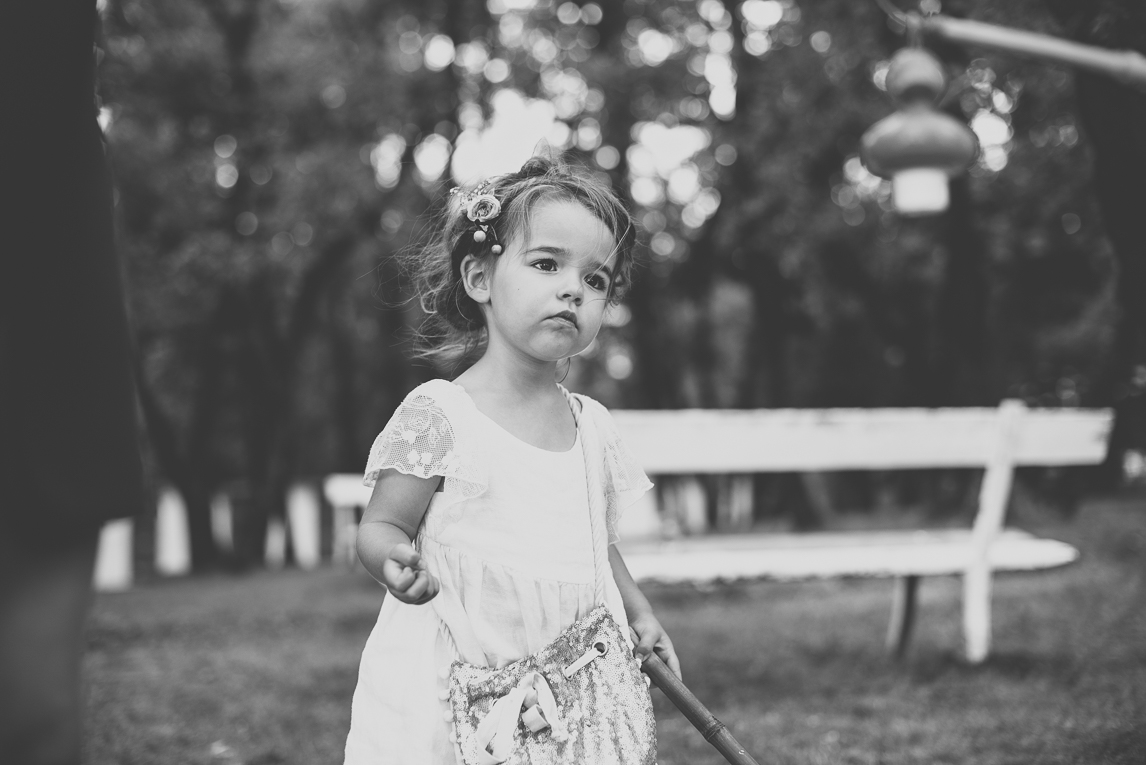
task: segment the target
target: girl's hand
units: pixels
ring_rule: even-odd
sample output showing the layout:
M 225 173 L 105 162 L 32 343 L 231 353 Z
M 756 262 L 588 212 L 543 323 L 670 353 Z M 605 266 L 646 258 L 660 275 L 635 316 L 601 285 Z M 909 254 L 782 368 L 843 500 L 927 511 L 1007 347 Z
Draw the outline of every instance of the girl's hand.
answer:
M 654 652 L 658 655 L 679 679 L 681 679 L 680 665 L 671 641 L 654 615 L 650 611 L 638 615 L 630 621 L 630 627 L 634 644 L 634 656 L 642 663 Z
M 440 587 L 438 579 L 429 572 L 428 567 L 420 554 L 409 544 L 397 544 L 391 550 L 389 556 L 383 563 L 381 570 L 381 579 L 391 595 L 408 604 L 419 605 L 428 602 L 438 594 Z

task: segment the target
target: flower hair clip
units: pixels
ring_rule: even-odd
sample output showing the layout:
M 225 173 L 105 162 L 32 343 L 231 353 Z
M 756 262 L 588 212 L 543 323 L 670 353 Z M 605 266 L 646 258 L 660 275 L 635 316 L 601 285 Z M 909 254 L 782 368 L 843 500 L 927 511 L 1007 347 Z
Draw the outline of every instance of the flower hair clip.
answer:
M 491 181 L 487 180 L 474 190 L 467 192 L 457 188 L 451 189 L 450 194 L 459 196 L 461 205 L 467 218 L 477 226 L 477 230 L 473 232 L 473 241 L 479 244 L 484 243 L 488 238 L 492 240 L 491 252 L 495 255 L 501 254 L 503 247 L 497 242 L 496 233 L 491 223 L 501 214 L 501 203 L 489 190 L 492 185 Z

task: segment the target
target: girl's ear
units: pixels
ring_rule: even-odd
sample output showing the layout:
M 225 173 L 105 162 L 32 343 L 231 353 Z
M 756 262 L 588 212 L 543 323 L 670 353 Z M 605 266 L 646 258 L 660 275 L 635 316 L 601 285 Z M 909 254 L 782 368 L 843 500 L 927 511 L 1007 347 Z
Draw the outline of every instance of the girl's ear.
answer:
M 461 280 L 467 295 L 476 302 L 480 304 L 488 303 L 490 299 L 489 281 L 491 262 L 480 260 L 472 255 L 466 255 L 460 265 Z

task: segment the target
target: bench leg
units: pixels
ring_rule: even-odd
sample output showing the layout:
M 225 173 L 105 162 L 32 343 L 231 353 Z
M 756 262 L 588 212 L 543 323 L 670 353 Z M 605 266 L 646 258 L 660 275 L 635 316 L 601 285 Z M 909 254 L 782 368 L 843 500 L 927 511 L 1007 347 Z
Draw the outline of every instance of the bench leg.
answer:
M 919 576 L 911 575 L 896 578 L 891 613 L 886 642 L 886 651 L 898 660 L 904 656 L 912 633 L 916 610 L 916 599 L 919 580 Z
M 991 591 L 992 587 L 991 570 L 988 565 L 978 565 L 970 567 L 964 577 L 963 610 L 966 659 L 970 664 L 979 664 L 987 658 L 990 649 L 991 633 Z

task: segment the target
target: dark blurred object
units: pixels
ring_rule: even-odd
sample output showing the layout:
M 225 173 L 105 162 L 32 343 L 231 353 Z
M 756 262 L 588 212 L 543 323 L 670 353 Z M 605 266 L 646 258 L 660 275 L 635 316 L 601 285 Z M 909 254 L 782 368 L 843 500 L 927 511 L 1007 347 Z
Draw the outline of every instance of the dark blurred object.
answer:
M 3 244 L 0 254 L 0 763 L 74 763 L 79 761 L 79 672 L 94 555 L 100 527 L 105 520 L 136 513 L 141 505 L 141 472 L 125 310 L 119 269 L 112 243 L 111 189 L 94 97 L 96 8 L 93 0 L 23 0 L 5 3 L 0 14 L 0 100 L 4 105 L 3 134 L 0 138 L 0 176 L 6 189 L 0 220 Z
M 119 268 L 112 245 L 111 191 L 94 101 L 94 1 L 7 3 L 2 15 L 5 123 L 1 177 L 6 187 L 0 284 L 0 477 L 6 522 L 27 531 L 60 531 L 62 525 L 93 528 L 106 519 L 134 513 L 140 498 L 140 472 L 126 320 Z

